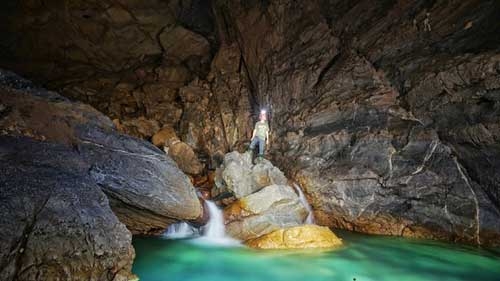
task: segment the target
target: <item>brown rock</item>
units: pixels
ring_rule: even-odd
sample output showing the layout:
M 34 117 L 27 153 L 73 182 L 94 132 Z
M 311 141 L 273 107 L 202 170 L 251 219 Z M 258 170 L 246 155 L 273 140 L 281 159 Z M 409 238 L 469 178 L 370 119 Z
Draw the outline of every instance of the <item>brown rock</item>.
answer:
M 125 120 L 120 122 L 120 127 L 122 132 L 135 137 L 143 139 L 148 139 L 152 137 L 155 133 L 159 131 L 159 125 L 157 121 L 148 119 L 143 116 L 142 117 Z
M 201 57 L 209 56 L 210 52 L 210 45 L 208 41 L 202 36 L 195 33 L 181 26 L 177 26 L 172 29 L 166 30 L 160 34 L 160 42 L 166 53 L 166 57 L 170 59 L 176 60 L 181 62 L 192 56 L 196 56 Z
M 124 25 L 129 23 L 133 21 L 133 19 L 129 12 L 123 8 L 119 6 L 113 6 L 109 8 L 108 7 L 107 12 L 108 14 L 113 23 L 117 24 L 118 25 Z
M 200 174 L 203 170 L 204 166 L 199 161 L 196 155 L 191 147 L 187 144 L 183 142 L 177 140 L 171 140 L 168 144 L 168 148 L 166 148 L 167 154 L 176 162 L 180 169 L 186 173 L 191 175 L 195 175 Z
M 175 65 L 171 66 L 169 65 L 158 67 L 155 71 L 157 75 L 157 80 L 163 84 L 171 88 L 180 88 L 185 85 L 191 80 L 191 74 L 189 70 L 185 67 L 181 65 Z
M 171 127 L 163 127 L 162 129 L 154 134 L 152 138 L 152 143 L 156 146 L 160 148 L 163 148 L 164 146 L 168 146 L 169 142 L 175 141 L 179 140 L 174 129 Z

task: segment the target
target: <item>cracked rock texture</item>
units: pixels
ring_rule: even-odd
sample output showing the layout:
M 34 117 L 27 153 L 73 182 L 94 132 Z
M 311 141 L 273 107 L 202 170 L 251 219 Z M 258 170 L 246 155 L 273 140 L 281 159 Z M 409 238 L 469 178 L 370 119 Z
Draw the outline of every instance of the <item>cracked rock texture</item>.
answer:
M 223 212 L 226 226 L 226 232 L 232 237 L 244 241 L 257 238 L 276 230 L 303 224 L 308 216 L 308 212 L 293 187 L 289 186 L 286 178 L 281 171 L 266 160 L 261 160 L 254 165 L 250 153 L 241 154 L 235 151 L 225 155 L 223 164 L 219 169 L 215 180 L 216 184 L 212 190 L 213 199 L 222 198 L 221 202 L 225 207 Z
M 202 209 L 194 189 L 186 175 L 182 173 L 174 162 L 152 144 L 118 133 L 109 119 L 88 105 L 71 101 L 55 93 L 39 88 L 12 73 L 1 70 L 0 75 L 0 186 L 0 224 L 2 231 L 0 239 L 0 280 L 128 280 L 134 255 L 131 240 L 132 234 L 149 234 L 161 232 L 171 223 L 181 220 L 195 220 L 201 217 Z
M 116 121 L 124 132 L 149 140 L 158 131 L 174 129 L 180 140 L 190 146 L 207 169 L 213 169 L 222 163 L 226 152 L 241 148 L 249 138 L 259 107 L 269 108 L 272 145 L 269 157 L 288 177 L 300 182 L 320 224 L 364 232 L 432 238 L 479 244 L 500 244 L 500 238 L 500 30 L 500 2 L 493 0 L 347 1 L 343 0 L 275 1 L 234 0 L 192 1 L 67 1 L 60 0 L 44 6 L 38 1 L 2 4 L 2 46 L 0 65 L 17 71 L 62 92 L 65 96 L 89 103 Z
M 481 244 L 498 244 L 500 240 L 500 208 L 498 171 L 500 167 L 499 131 L 500 111 L 499 94 L 500 82 L 499 24 L 495 20 L 500 12 L 499 3 L 494 1 L 334 1 L 249 1 L 220 1 L 215 2 L 239 44 L 254 92 L 260 105 L 270 106 L 272 114 L 273 158 L 286 173 L 300 183 L 315 212 L 318 224 L 364 232 L 433 238 Z M 424 21 L 428 11 L 432 31 L 424 30 Z

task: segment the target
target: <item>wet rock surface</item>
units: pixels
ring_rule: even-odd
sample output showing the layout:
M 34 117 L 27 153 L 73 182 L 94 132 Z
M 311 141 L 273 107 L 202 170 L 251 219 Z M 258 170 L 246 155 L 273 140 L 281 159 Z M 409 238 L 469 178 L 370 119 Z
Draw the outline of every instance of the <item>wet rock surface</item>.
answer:
M 189 180 L 163 152 L 146 142 L 118 133 L 109 119 L 88 105 L 72 102 L 57 94 L 37 87 L 16 75 L 2 70 L 0 74 L 0 103 L 3 109 L 0 121 L 1 192 L 0 197 L 2 213 L 1 226 L 4 231 L 1 238 L 0 275 L 2 280 L 65 279 L 125 280 L 129 276 L 134 253 L 131 243 L 131 234 L 162 232 L 170 223 L 180 220 L 194 220 L 201 217 L 201 205 Z
M 280 229 L 269 233 L 255 239 L 247 241 L 245 244 L 253 248 L 264 249 L 304 249 L 321 248 L 328 249 L 337 248 L 342 246 L 342 240 L 335 235 L 329 228 L 315 225 L 305 225 L 301 226 Z
M 223 164 L 218 172 L 215 180 L 217 184 L 212 189 L 212 197 L 216 199 L 218 197 L 222 205 L 225 205 L 224 212 L 226 231 L 232 237 L 245 241 L 256 238 L 281 228 L 300 225 L 306 220 L 308 212 L 291 186 L 287 185 L 287 180 L 279 169 L 275 167 L 267 160 L 261 160 L 254 164 L 250 153 L 241 153 L 234 151 L 225 155 Z M 232 200 L 227 199 L 232 196 Z
M 320 224 L 364 232 L 433 238 L 479 244 L 498 244 L 500 240 L 499 149 L 500 116 L 499 81 L 499 1 L 367 1 L 314 0 L 310 1 L 212 1 L 129 1 L 93 3 L 74 1 L 66 7 L 55 5 L 49 9 L 35 2 L 4 4 L 3 14 L 1 65 L 36 78 L 69 97 L 89 103 L 120 123 L 122 131 L 148 140 L 164 127 L 174 128 L 180 141 L 189 146 L 207 169 L 214 169 L 222 163 L 226 152 L 242 148 L 249 139 L 259 107 L 268 107 L 270 114 L 271 139 L 270 158 L 288 177 L 300 182 Z M 10 109 L 0 107 L 0 117 Z
M 294 192 L 292 187 L 284 185 L 270 185 L 257 192 L 241 198 L 224 209 L 224 214 L 226 226 L 226 231 L 230 236 L 244 241 L 258 237 L 280 228 L 299 225 L 304 222 L 308 214 L 298 197 Z

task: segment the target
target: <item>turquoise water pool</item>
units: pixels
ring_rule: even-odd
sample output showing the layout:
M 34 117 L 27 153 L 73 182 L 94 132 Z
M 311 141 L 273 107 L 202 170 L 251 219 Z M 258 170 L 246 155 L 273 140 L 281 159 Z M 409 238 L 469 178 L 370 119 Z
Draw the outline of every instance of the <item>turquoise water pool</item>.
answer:
M 294 281 L 386 281 L 434 280 L 447 281 L 500 281 L 500 252 L 492 250 L 482 250 L 470 247 L 427 241 L 378 236 L 370 236 L 347 233 L 339 233 L 347 246 L 339 250 L 322 252 L 318 251 L 258 251 L 242 247 L 230 247 L 212 246 L 196 243 L 191 240 L 167 240 L 159 238 L 134 238 L 136 257 L 132 272 L 138 275 L 141 281 L 202 281 L 249 281 L 253 280 Z

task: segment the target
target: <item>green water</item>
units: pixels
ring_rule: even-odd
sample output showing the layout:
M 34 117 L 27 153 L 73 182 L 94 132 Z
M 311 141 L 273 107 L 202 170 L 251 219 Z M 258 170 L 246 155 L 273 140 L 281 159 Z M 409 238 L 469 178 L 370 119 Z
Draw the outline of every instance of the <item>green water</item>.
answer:
M 500 252 L 483 250 L 469 247 L 426 241 L 376 236 L 369 236 L 346 233 L 339 233 L 347 246 L 337 251 L 257 251 L 241 247 L 216 247 L 196 244 L 189 240 L 166 240 L 158 238 L 135 238 L 136 259 L 132 271 L 139 276 L 141 281 L 192 281 L 196 280 L 211 281 L 248 281 L 252 280 L 289 281 L 353 281 L 386 281 L 434 280 L 447 281 L 496 281 L 500 280 Z

